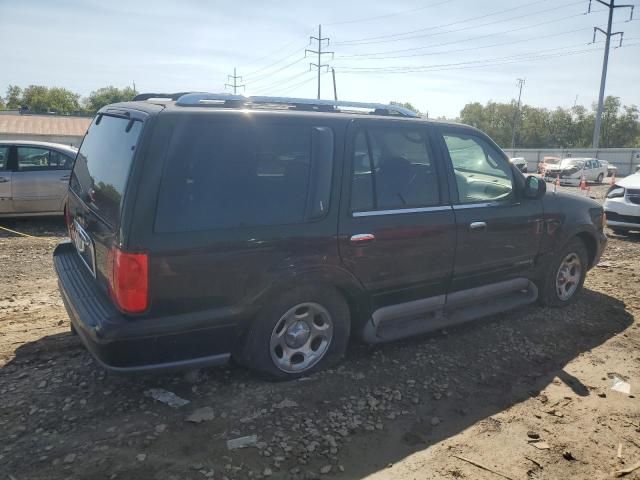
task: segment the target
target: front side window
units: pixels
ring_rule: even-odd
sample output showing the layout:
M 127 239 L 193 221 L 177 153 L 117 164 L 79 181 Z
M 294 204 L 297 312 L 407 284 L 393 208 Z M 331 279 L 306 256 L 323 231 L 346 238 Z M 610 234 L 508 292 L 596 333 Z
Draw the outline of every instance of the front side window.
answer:
M 18 165 L 18 171 L 25 171 L 42 170 L 50 168 L 50 150 L 44 148 L 28 147 L 17 147 Z
M 426 207 L 439 205 L 440 197 L 437 175 L 430 153 L 425 128 L 395 127 L 373 127 L 359 130 L 354 137 L 354 150 L 352 162 L 352 182 L 351 211 L 387 210 Z
M 311 188 L 313 164 L 318 158 L 319 145 L 313 145 L 313 127 L 292 125 L 258 125 L 242 120 L 223 123 L 188 120 L 176 126 L 169 148 L 161 185 L 154 230 L 161 232 L 198 231 L 218 228 L 302 223 L 308 220 L 308 205 L 315 189 Z M 333 147 L 331 136 L 331 145 L 325 150 L 332 155 Z M 327 208 L 326 200 L 321 206 Z
M 482 138 L 460 133 L 445 134 L 444 138 L 454 170 L 460 203 L 469 203 L 498 200 L 508 198 L 513 191 L 512 172 L 508 162 L 497 150 Z

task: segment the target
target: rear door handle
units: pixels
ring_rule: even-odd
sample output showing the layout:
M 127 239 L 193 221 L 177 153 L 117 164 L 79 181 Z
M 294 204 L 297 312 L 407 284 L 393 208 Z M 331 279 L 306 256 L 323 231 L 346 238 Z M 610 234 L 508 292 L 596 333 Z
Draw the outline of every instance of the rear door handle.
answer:
M 478 232 L 482 232 L 487 230 L 487 226 L 486 222 L 472 222 L 469 226 L 470 231 Z
M 360 244 L 367 243 L 371 242 L 375 240 L 375 235 L 370 233 L 365 233 L 367 234 L 357 234 L 353 235 L 350 237 L 350 241 L 355 244 Z

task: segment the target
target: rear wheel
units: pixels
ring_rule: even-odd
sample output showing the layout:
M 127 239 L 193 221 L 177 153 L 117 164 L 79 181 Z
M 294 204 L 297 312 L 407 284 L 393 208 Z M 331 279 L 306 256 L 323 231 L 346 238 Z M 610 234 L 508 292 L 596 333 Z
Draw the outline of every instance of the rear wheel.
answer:
M 350 318 L 348 305 L 340 293 L 330 286 L 324 287 L 298 287 L 284 294 L 275 300 L 257 316 L 252 325 L 245 341 L 239 361 L 250 368 L 277 380 L 293 379 L 331 366 L 342 358 L 346 350 L 350 332 Z
M 550 263 L 547 271 L 539 287 L 539 300 L 543 305 L 559 307 L 568 305 L 574 301 L 577 295 L 581 291 L 585 279 L 588 266 L 588 257 L 586 248 L 583 242 L 579 238 L 574 238 L 561 249 Z
M 604 174 L 602 173 L 600 173 L 597 178 L 597 183 L 602 183 L 604 179 Z

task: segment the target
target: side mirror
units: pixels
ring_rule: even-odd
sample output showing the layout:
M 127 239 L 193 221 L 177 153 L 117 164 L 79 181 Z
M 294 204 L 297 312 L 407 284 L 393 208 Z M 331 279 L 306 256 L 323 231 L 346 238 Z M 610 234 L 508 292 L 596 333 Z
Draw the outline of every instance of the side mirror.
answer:
M 546 190 L 546 182 L 542 179 L 536 176 L 530 175 L 526 177 L 524 190 L 524 194 L 525 198 L 534 199 L 539 199 L 545 194 Z

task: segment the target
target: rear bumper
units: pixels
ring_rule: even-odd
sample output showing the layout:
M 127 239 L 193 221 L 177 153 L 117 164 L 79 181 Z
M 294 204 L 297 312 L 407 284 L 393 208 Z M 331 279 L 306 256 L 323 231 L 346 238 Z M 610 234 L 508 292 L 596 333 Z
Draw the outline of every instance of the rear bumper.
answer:
M 96 360 L 108 370 L 120 372 L 139 372 L 204 367 L 224 364 L 230 359 L 230 348 L 236 337 L 236 329 L 233 323 L 207 325 L 200 314 L 154 318 L 144 317 L 127 317 L 118 311 L 97 284 L 76 253 L 71 242 L 63 242 L 57 246 L 53 254 L 54 264 L 63 301 L 71 321 L 83 343 Z

